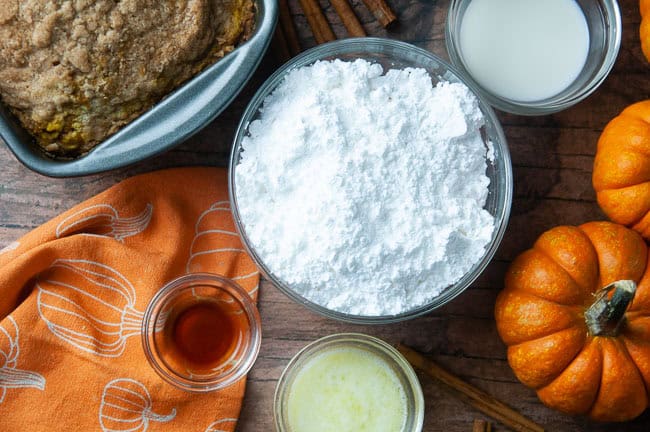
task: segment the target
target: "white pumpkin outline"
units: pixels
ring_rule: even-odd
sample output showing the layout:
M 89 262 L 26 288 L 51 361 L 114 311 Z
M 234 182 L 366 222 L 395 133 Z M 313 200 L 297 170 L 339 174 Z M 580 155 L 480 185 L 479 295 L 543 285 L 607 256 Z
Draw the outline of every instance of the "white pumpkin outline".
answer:
M 20 335 L 19 328 L 15 320 L 12 316 L 7 316 L 7 321 L 11 323 L 14 328 L 13 335 L 5 328 L 3 324 L 0 324 L 0 336 L 4 336 L 9 341 L 9 352 L 5 353 L 0 345 L 0 360 L 4 357 L 4 364 L 0 365 L 0 405 L 5 399 L 8 389 L 27 388 L 35 388 L 44 391 L 47 380 L 39 373 L 25 370 L 17 369 L 17 363 L 20 352 L 19 339 Z
M 174 419 L 177 412 L 175 407 L 168 415 L 161 415 L 156 413 L 152 410 L 153 404 L 150 394 L 145 385 L 133 379 L 127 378 L 116 378 L 107 383 L 103 390 L 98 415 L 100 426 L 103 432 L 132 432 L 139 431 L 144 432 L 148 429 L 150 421 L 166 423 Z M 139 415 L 139 419 L 130 419 L 118 418 L 104 413 L 106 408 L 112 408 Z M 121 423 L 131 423 L 138 422 L 135 427 L 127 429 L 111 429 L 107 426 L 105 421 Z M 142 403 L 139 405 L 130 400 L 110 393 L 114 389 L 130 394 L 139 399 Z M 117 405 L 108 401 L 110 397 L 124 403 L 133 406 L 133 409 Z M 124 382 L 132 385 L 141 390 L 141 392 L 135 391 L 125 386 L 121 386 Z
M 7 253 L 11 251 L 16 250 L 19 246 L 20 248 L 20 242 L 18 241 L 13 241 L 4 247 L 0 249 L 0 255 L 4 253 Z
M 216 427 L 223 424 L 233 423 L 237 424 L 238 420 L 237 418 L 223 418 L 212 423 L 206 428 L 205 432 L 229 432 L 223 429 L 216 429 Z
M 37 292 L 37 307 L 39 315 L 51 332 L 60 339 L 86 352 L 105 357 L 119 357 L 124 352 L 128 338 L 140 334 L 143 313 L 135 309 L 136 295 L 135 290 L 131 282 L 113 267 L 92 260 L 76 259 L 56 259 L 48 269 L 61 267 L 73 272 L 92 283 L 105 289 L 116 292 L 126 302 L 126 306 L 120 308 L 98 298 L 90 291 L 63 282 L 50 279 L 37 279 L 36 284 Z M 119 323 L 105 321 L 85 310 L 81 305 L 61 294 L 42 286 L 46 283 L 55 287 L 61 287 L 89 297 L 101 304 L 119 313 L 121 318 Z M 118 336 L 114 342 L 106 343 L 94 337 L 56 323 L 46 316 L 46 310 L 57 312 L 72 316 L 81 320 L 98 332 L 105 336 Z M 43 294 L 57 299 L 70 306 L 72 310 L 66 309 L 48 304 Z M 87 268 L 82 269 L 72 264 L 79 264 L 99 267 L 112 275 L 102 274 Z M 96 324 L 101 324 L 115 329 L 113 332 L 100 329 Z M 113 283 L 118 289 L 102 280 Z
M 154 208 L 151 203 L 147 203 L 142 212 L 132 217 L 120 217 L 116 208 L 108 204 L 97 204 L 85 207 L 68 216 L 59 223 L 56 228 L 56 238 L 60 238 L 65 236 L 70 233 L 75 231 L 78 227 L 83 226 L 88 221 L 93 219 L 108 218 L 110 222 L 104 225 L 111 230 L 107 234 L 79 233 L 83 234 L 114 238 L 118 241 L 123 242 L 125 238 L 136 235 L 144 231 L 148 226 L 151 220 Z M 79 217 L 85 213 L 98 209 L 106 209 L 106 213 L 96 213 L 83 217 Z
M 190 253 L 185 269 L 187 274 L 192 273 L 191 268 L 192 259 L 203 255 L 224 252 L 235 252 L 247 254 L 246 248 L 225 248 L 213 249 L 197 252 L 193 252 L 196 243 L 203 235 L 207 235 L 213 233 L 218 233 L 239 238 L 239 234 L 235 231 L 217 229 L 201 230 L 200 226 L 204 218 L 209 214 L 216 211 L 226 211 L 231 217 L 230 210 L 230 203 L 226 200 L 222 200 L 214 203 L 206 210 L 201 213 L 197 219 L 194 229 L 194 237 L 190 246 Z M 255 271 L 248 274 L 235 276 L 229 279 L 236 281 L 253 277 L 259 275 L 259 271 Z M 259 283 L 247 293 L 252 296 L 259 288 Z

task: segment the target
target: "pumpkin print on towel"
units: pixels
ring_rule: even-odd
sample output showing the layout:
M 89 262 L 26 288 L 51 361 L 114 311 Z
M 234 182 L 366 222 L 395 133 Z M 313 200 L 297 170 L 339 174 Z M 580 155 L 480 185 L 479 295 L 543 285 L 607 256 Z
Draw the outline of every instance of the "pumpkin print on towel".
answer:
M 66 342 L 82 350 L 106 357 L 116 357 L 122 355 L 128 338 L 140 334 L 143 313 L 134 308 L 136 297 L 134 288 L 129 280 L 112 267 L 96 262 L 85 260 L 56 259 L 47 271 L 41 273 L 36 283 L 38 294 L 38 312 L 52 333 Z
M 0 403 L 3 402 L 9 389 L 28 388 L 35 388 L 40 390 L 44 390 L 46 381 L 43 376 L 35 372 L 21 370 L 17 368 L 17 363 L 20 351 L 19 342 L 19 329 L 17 324 L 11 316 L 7 316 L 7 320 L 12 326 L 6 326 L 0 325 Z
M 7 253 L 16 249 L 20 246 L 20 243 L 17 241 L 13 241 L 15 242 L 12 242 L 6 246 L 0 249 L 0 254 Z
M 99 412 L 99 421 L 103 432 L 145 432 L 148 428 L 150 422 L 168 422 L 174 419 L 176 415 L 175 408 L 167 415 L 158 414 L 153 411 L 152 400 L 148 390 L 143 384 L 135 380 L 126 378 L 114 379 L 107 384 L 103 390 Z
M 91 234 L 110 237 L 114 238 L 119 241 L 123 241 L 126 238 L 140 233 L 146 229 L 151 219 L 153 212 L 153 205 L 147 204 L 141 213 L 132 217 L 120 217 L 117 210 L 113 206 L 106 204 L 96 204 L 81 209 L 75 212 L 60 222 L 56 229 L 56 237 L 60 238 L 77 233 Z
M 234 418 L 223 418 L 225 419 L 218 420 L 209 425 L 205 431 L 206 432 L 232 432 L 236 426 L 238 419 Z
M 187 273 L 209 272 L 223 275 L 232 279 L 252 296 L 258 289 L 259 274 L 255 265 L 244 249 L 230 213 L 230 206 L 228 201 L 218 201 L 200 215 L 195 226 L 195 233 L 190 250 L 190 255 L 186 268 Z M 242 266 L 239 275 L 233 274 L 238 265 Z M 233 260 L 232 253 L 238 255 Z
M 252 261 L 244 252 L 229 211 L 226 169 L 193 167 L 157 171 L 129 178 L 67 211 L 26 234 L 0 255 L 0 381 L 0 431 L 93 431 L 97 432 L 234 431 L 240 411 L 247 381 L 241 380 L 222 390 L 198 395 L 180 390 L 164 382 L 152 369 L 142 348 L 140 339 L 143 314 L 147 305 L 161 287 L 189 271 L 218 273 L 240 282 L 254 297 L 259 277 Z M 20 331 L 20 355 L 18 351 L 18 327 Z M 19 371 L 37 371 L 17 375 Z

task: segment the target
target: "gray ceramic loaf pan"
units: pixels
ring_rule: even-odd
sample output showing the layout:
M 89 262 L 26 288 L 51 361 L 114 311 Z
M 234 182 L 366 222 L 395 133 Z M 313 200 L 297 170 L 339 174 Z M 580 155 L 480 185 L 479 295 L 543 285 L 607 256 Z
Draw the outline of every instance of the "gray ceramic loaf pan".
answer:
M 55 160 L 47 156 L 4 105 L 0 103 L 0 135 L 17 158 L 30 169 L 47 176 L 58 177 L 81 176 L 119 168 L 159 154 L 182 142 L 208 124 L 226 108 L 244 86 L 258 66 L 271 40 L 277 20 L 277 0 L 257 0 L 256 28 L 250 39 L 226 56 L 174 91 L 148 111 L 97 146 L 87 154 L 75 160 Z

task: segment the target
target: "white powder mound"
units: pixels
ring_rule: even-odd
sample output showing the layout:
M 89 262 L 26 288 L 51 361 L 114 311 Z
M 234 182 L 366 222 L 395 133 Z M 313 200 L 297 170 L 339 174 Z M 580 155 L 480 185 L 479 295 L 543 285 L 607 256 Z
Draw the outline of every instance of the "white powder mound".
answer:
M 384 76 L 382 66 L 362 60 L 346 62 L 336 60 L 296 69 L 264 100 L 261 117 L 250 124 L 248 137 L 244 138 L 242 158 L 234 176 L 241 220 L 252 245 L 268 268 L 296 292 L 322 306 L 342 312 L 370 316 L 397 314 L 427 303 L 449 285 L 459 280 L 483 255 L 493 233 L 494 219 L 484 208 L 488 192 L 486 148 L 478 132 L 484 121 L 475 98 L 463 84 L 439 83 L 434 89 L 429 75 L 422 69 L 389 70 Z

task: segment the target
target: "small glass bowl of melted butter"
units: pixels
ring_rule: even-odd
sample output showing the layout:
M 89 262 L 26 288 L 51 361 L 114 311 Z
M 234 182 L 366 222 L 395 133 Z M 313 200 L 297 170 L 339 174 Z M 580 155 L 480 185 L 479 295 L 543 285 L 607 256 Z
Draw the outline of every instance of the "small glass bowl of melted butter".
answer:
M 277 384 L 274 403 L 274 415 L 277 432 L 421 432 L 424 415 L 424 403 L 422 391 L 416 374 L 405 358 L 393 347 L 381 340 L 371 336 L 355 333 L 345 333 L 327 336 L 306 346 L 288 364 Z

